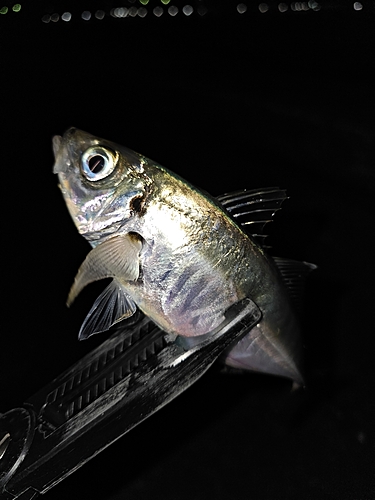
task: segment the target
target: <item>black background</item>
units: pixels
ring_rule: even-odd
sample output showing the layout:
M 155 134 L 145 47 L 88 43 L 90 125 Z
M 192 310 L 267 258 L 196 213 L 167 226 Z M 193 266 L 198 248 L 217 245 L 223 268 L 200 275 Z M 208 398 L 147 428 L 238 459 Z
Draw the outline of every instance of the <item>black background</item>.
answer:
M 207 15 L 197 15 L 198 1 L 190 2 L 195 10 L 189 18 L 180 11 L 177 17 L 153 15 L 152 9 L 160 3 L 150 0 L 147 17 L 116 19 L 109 15 L 111 2 L 23 3 L 21 11 L 0 16 L 0 53 L 2 304 L 0 359 L 0 412 L 18 405 L 101 341 L 98 337 L 79 344 L 77 332 L 93 298 L 89 289 L 69 311 L 64 303 L 75 273 L 89 249 L 72 224 L 52 173 L 51 137 L 73 126 L 127 146 L 154 159 L 214 195 L 237 189 L 277 185 L 288 188 L 289 199 L 270 231 L 275 254 L 313 262 L 319 266 L 308 281 L 303 333 L 307 389 L 293 394 L 288 380 L 250 374 L 242 376 L 224 375 L 216 365 L 196 385 L 48 493 L 50 500 L 70 498 L 111 499 L 243 499 L 375 499 L 374 462 L 374 305 L 373 226 L 375 185 L 374 84 L 375 11 L 372 2 L 363 2 L 363 10 L 354 10 L 352 2 L 321 3 L 321 10 L 295 11 L 280 12 L 274 2 L 263 15 L 254 2 L 242 16 L 236 11 L 237 2 L 206 2 Z M 42 23 L 42 15 L 72 11 L 71 22 Z M 102 8 L 108 15 L 102 20 L 81 21 L 79 12 Z

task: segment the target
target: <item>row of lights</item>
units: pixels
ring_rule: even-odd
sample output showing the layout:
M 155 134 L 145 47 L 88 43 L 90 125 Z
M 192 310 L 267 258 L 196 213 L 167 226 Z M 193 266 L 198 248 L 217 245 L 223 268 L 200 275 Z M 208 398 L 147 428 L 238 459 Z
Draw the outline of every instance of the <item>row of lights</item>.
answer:
M 315 1 L 310 1 L 306 2 L 292 2 L 290 6 L 291 10 L 296 12 L 312 10 L 315 11 L 319 11 L 322 7 Z M 265 3 L 261 3 L 258 8 L 261 13 L 265 13 L 269 10 L 269 6 Z M 289 7 L 286 3 L 281 3 L 277 5 L 280 12 L 286 12 Z
M 110 16 L 117 18 L 135 17 L 138 16 L 143 18 L 148 14 L 148 10 L 144 7 L 138 8 L 134 6 L 129 8 L 122 7 L 114 8 L 109 12 Z M 102 10 L 97 10 L 94 14 L 89 11 L 83 11 L 81 17 L 83 20 L 88 21 L 93 17 L 100 20 L 104 19 L 106 13 Z M 42 21 L 45 23 L 54 22 L 58 22 L 60 18 L 59 14 L 54 13 L 51 15 L 47 14 L 42 17 Z M 194 8 L 190 5 L 185 5 L 181 10 L 185 16 L 189 16 L 194 13 Z M 168 7 L 167 11 L 170 16 L 175 17 L 179 12 L 179 8 L 173 5 Z M 164 14 L 164 10 L 161 6 L 157 6 L 151 11 L 156 17 L 160 17 Z M 72 19 L 72 14 L 69 12 L 64 12 L 61 16 L 61 20 L 67 22 Z M 197 13 L 202 16 L 207 13 L 207 8 L 202 5 L 197 8 Z M 163 3 L 165 4 L 169 3 L 169 0 L 164 0 Z M 149 0 L 141 0 L 142 3 Z
M 124 7 L 114 8 L 109 12 L 110 16 L 117 18 L 134 17 L 138 16 L 143 18 L 148 14 L 148 10 L 144 7 L 138 8 L 134 6 L 129 8 Z M 321 10 L 321 5 L 314 0 L 306 2 L 292 2 L 289 8 L 293 11 L 306 11 L 310 10 L 317 11 Z M 102 10 L 98 10 L 93 14 L 89 11 L 82 11 L 81 18 L 88 22 L 93 16 L 97 19 L 102 20 L 107 14 Z M 59 14 L 55 13 L 51 15 L 47 14 L 42 17 L 43 23 L 58 22 L 60 18 Z M 190 16 L 195 11 L 191 5 L 186 5 L 181 9 L 184 16 Z M 173 17 L 179 13 L 179 8 L 171 4 L 167 10 L 168 14 Z M 151 12 L 157 17 L 161 17 L 164 13 L 163 7 L 157 6 Z M 237 5 L 237 13 L 244 14 L 247 10 L 247 4 L 241 3 Z M 259 3 L 258 8 L 261 13 L 267 12 L 271 7 L 266 3 Z M 289 10 L 288 4 L 284 3 L 279 3 L 277 7 L 280 12 L 285 12 Z M 71 12 L 64 12 L 61 16 L 61 20 L 68 22 L 72 17 Z M 207 9 L 203 4 L 196 9 L 198 14 L 202 16 L 207 13 Z M 363 9 L 362 2 L 354 2 L 353 8 L 358 11 Z M 21 4 L 15 4 L 12 9 L 17 13 L 21 8 Z M 4 14 L 8 12 L 7 6 L 0 8 L 0 14 Z M 144 5 L 148 4 L 150 0 L 138 0 Z M 160 0 L 165 5 L 169 4 L 171 0 Z
M 19 12 L 21 9 L 21 5 L 19 4 L 14 4 L 11 9 L 14 12 Z M 0 14 L 7 14 L 9 10 L 10 9 L 6 6 L 2 6 L 4 7 L 0 7 Z
M 318 11 L 321 9 L 321 5 L 315 1 L 309 1 L 307 2 L 292 2 L 290 5 L 290 9 L 293 11 L 307 11 L 309 10 Z M 266 3 L 260 3 L 258 6 L 259 12 L 263 13 L 267 12 L 271 7 Z M 243 14 L 247 11 L 247 5 L 243 3 L 237 4 L 237 9 L 238 13 Z M 288 4 L 284 3 L 279 3 L 277 7 L 280 12 L 286 12 L 289 8 Z M 354 10 L 362 10 L 363 6 L 361 2 L 356 1 L 353 5 Z

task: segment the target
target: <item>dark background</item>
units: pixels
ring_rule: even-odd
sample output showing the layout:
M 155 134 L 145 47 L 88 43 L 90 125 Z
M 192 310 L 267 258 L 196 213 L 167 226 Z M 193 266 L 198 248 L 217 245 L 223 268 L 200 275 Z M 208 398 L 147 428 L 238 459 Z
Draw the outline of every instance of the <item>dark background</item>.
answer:
M 320 2 L 320 6 L 286 2 L 289 10 L 280 13 L 277 2 L 268 2 L 269 10 L 261 14 L 257 4 L 248 2 L 248 10 L 240 16 L 236 1 L 187 1 L 195 10 L 190 17 L 181 13 L 185 3 L 173 2 L 181 11 L 173 18 L 160 1 L 150 0 L 146 17 L 111 18 L 110 7 L 142 7 L 139 3 L 86 2 L 30 2 L 0 17 L 0 57 L 2 293 L 2 320 L 0 354 L 0 412 L 17 406 L 100 342 L 100 337 L 79 344 L 76 334 L 93 298 L 87 290 L 70 311 L 65 306 L 67 291 L 89 248 L 71 221 L 52 173 L 51 137 L 73 126 L 130 147 L 154 159 L 214 195 L 237 189 L 276 185 L 287 188 L 290 197 L 270 230 L 274 254 L 316 263 L 320 268 L 309 277 L 303 333 L 307 389 L 292 394 L 289 381 L 260 375 L 224 375 L 216 365 L 196 385 L 56 487 L 46 496 L 52 500 L 71 498 L 110 499 L 292 499 L 375 499 L 374 460 L 374 301 L 373 228 L 375 181 L 374 68 L 375 12 L 373 2 L 362 2 L 362 10 L 355 10 L 352 2 Z M 72 21 L 42 22 L 42 16 L 71 11 Z M 105 10 L 105 19 L 81 20 L 82 10 Z M 165 9 L 161 18 L 152 13 L 157 5 Z M 197 12 L 203 4 L 208 12 L 203 16 Z

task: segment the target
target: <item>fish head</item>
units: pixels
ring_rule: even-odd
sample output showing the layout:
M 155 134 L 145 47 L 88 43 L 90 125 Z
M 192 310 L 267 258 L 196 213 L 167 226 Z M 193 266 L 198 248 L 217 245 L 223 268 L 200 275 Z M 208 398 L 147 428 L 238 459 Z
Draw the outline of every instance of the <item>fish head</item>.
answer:
M 60 188 L 71 216 L 78 230 L 93 246 L 107 236 L 117 231 L 129 220 L 142 212 L 147 197 L 151 189 L 152 181 L 146 174 L 144 166 L 148 162 L 143 156 L 129 149 L 106 140 L 98 138 L 75 128 L 69 128 L 63 136 L 55 136 L 53 140 L 53 148 L 55 159 L 53 171 L 58 175 Z

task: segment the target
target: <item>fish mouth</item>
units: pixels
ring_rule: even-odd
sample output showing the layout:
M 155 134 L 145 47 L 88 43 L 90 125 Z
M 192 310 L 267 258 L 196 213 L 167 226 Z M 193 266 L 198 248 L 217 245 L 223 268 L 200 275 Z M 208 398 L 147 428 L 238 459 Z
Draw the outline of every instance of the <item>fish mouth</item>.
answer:
M 53 168 L 53 174 L 59 174 L 66 173 L 70 166 L 71 162 L 69 155 L 68 148 L 67 148 L 63 137 L 59 135 L 55 135 L 52 140 L 53 151 L 55 158 L 55 162 Z
M 53 167 L 53 173 L 58 174 L 66 174 L 71 166 L 74 155 L 74 151 L 75 149 L 74 144 L 78 142 L 89 143 L 91 139 L 95 139 L 95 138 L 84 132 L 74 127 L 70 127 L 63 135 L 55 135 L 52 139 L 52 146 L 55 159 L 55 163 Z
M 57 157 L 59 149 L 60 149 L 62 141 L 62 136 L 58 135 L 55 135 L 52 140 L 54 156 Z

